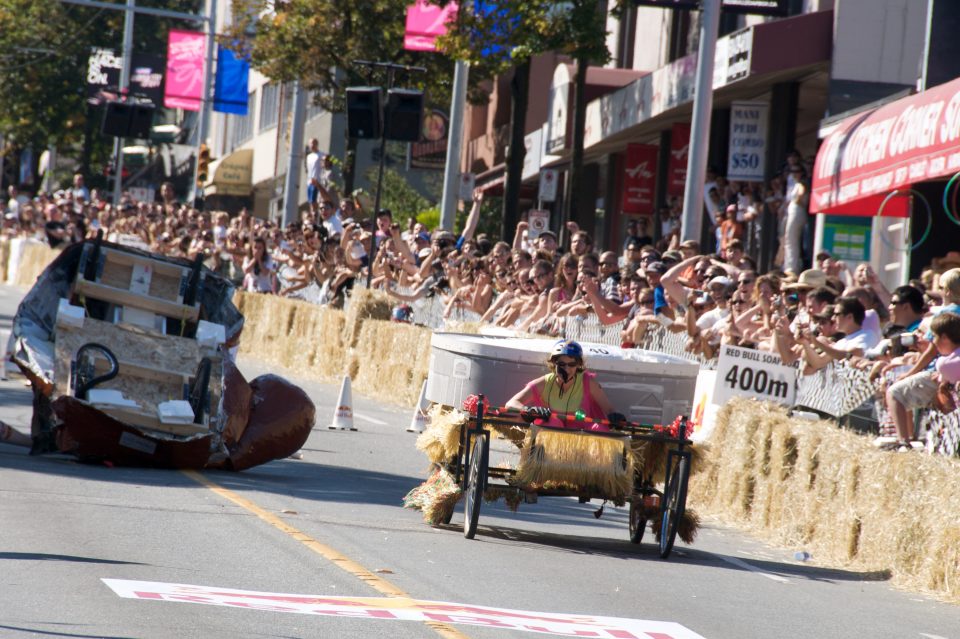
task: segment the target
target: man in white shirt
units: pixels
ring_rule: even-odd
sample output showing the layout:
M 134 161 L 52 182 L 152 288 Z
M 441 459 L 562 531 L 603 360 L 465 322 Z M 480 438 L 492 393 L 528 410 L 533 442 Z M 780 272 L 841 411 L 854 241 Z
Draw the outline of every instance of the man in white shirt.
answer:
M 801 333 L 797 340 L 803 348 L 803 357 L 805 362 L 804 373 L 809 374 L 818 370 L 835 360 L 845 360 L 855 356 L 862 356 L 865 351 L 875 346 L 879 340 L 876 334 L 863 328 L 863 324 L 866 312 L 864 306 L 855 296 L 845 296 L 837 299 L 833 308 L 833 315 L 838 331 L 844 333 L 844 337 L 832 344 L 826 339 L 813 337 L 807 330 Z
M 312 211 L 316 213 L 321 180 L 322 164 L 322 155 L 319 151 L 319 143 L 316 138 L 312 138 L 309 143 L 309 147 L 310 151 L 306 157 L 306 170 L 308 178 L 307 195 L 308 202 Z

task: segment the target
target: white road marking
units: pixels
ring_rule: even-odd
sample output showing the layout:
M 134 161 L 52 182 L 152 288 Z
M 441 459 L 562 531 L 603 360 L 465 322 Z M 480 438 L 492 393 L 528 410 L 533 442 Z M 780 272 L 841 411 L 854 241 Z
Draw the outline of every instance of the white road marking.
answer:
M 388 423 L 383 421 L 360 413 L 354 412 L 353 414 L 354 418 L 359 419 L 378 425 L 388 425 Z
M 737 558 L 720 555 L 713 555 L 715 556 L 723 561 L 738 567 L 758 574 L 772 580 L 782 583 L 790 583 L 788 579 L 771 573 L 751 565 Z
M 921 637 L 925 637 L 927 639 L 948 639 L 945 637 L 943 637 L 939 635 L 935 635 L 926 633 L 919 633 Z

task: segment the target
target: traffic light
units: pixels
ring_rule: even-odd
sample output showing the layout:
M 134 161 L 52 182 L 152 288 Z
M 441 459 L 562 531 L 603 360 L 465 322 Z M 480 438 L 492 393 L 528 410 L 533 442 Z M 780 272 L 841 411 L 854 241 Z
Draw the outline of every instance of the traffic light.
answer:
M 202 186 L 207 182 L 208 178 L 209 165 L 211 158 L 209 149 L 205 143 L 201 143 L 197 158 L 197 182 L 198 186 Z

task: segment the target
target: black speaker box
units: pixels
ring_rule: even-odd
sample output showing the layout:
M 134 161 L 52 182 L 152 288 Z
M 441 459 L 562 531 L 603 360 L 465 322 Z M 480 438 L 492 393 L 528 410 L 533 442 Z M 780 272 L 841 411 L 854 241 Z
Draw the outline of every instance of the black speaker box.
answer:
M 381 131 L 381 120 L 380 89 L 376 87 L 351 87 L 346 90 L 347 102 L 347 124 L 349 136 L 353 138 L 364 139 L 379 139 Z
M 149 138 L 155 109 L 152 105 L 117 102 L 108 102 L 105 108 L 101 131 L 105 135 L 120 137 Z
M 155 109 L 152 105 L 138 104 L 130 105 L 130 116 L 127 137 L 138 138 L 149 138 L 150 136 Z
M 102 124 L 101 131 L 103 135 L 119 137 L 126 137 L 129 128 L 130 114 L 130 108 L 128 104 L 119 102 L 108 102 L 105 109 Z
M 421 137 L 423 110 L 423 91 L 404 89 L 390 89 L 388 93 L 384 116 L 384 137 L 391 140 L 411 142 L 419 141 Z

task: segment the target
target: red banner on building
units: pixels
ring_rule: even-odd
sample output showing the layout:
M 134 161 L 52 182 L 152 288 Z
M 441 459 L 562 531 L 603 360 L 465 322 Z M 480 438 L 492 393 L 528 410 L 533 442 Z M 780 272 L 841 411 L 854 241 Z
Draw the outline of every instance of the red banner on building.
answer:
M 671 144 L 668 168 L 667 195 L 683 197 L 685 187 L 687 172 L 690 135 L 690 125 L 686 123 L 674 123 L 671 132 Z
M 623 213 L 634 214 L 652 215 L 654 211 L 654 196 L 658 147 L 654 145 L 628 144 L 626 152 L 623 181 L 622 202 L 621 209 Z
M 811 211 L 833 214 L 876 215 L 881 204 L 883 216 L 903 216 L 908 212 L 906 198 L 893 197 L 884 205 L 883 200 L 894 190 L 902 191 L 917 183 L 949 177 L 960 170 L 960 78 L 888 104 L 873 111 L 852 116 L 841 122 L 824 140 L 817 155 L 812 184 Z

